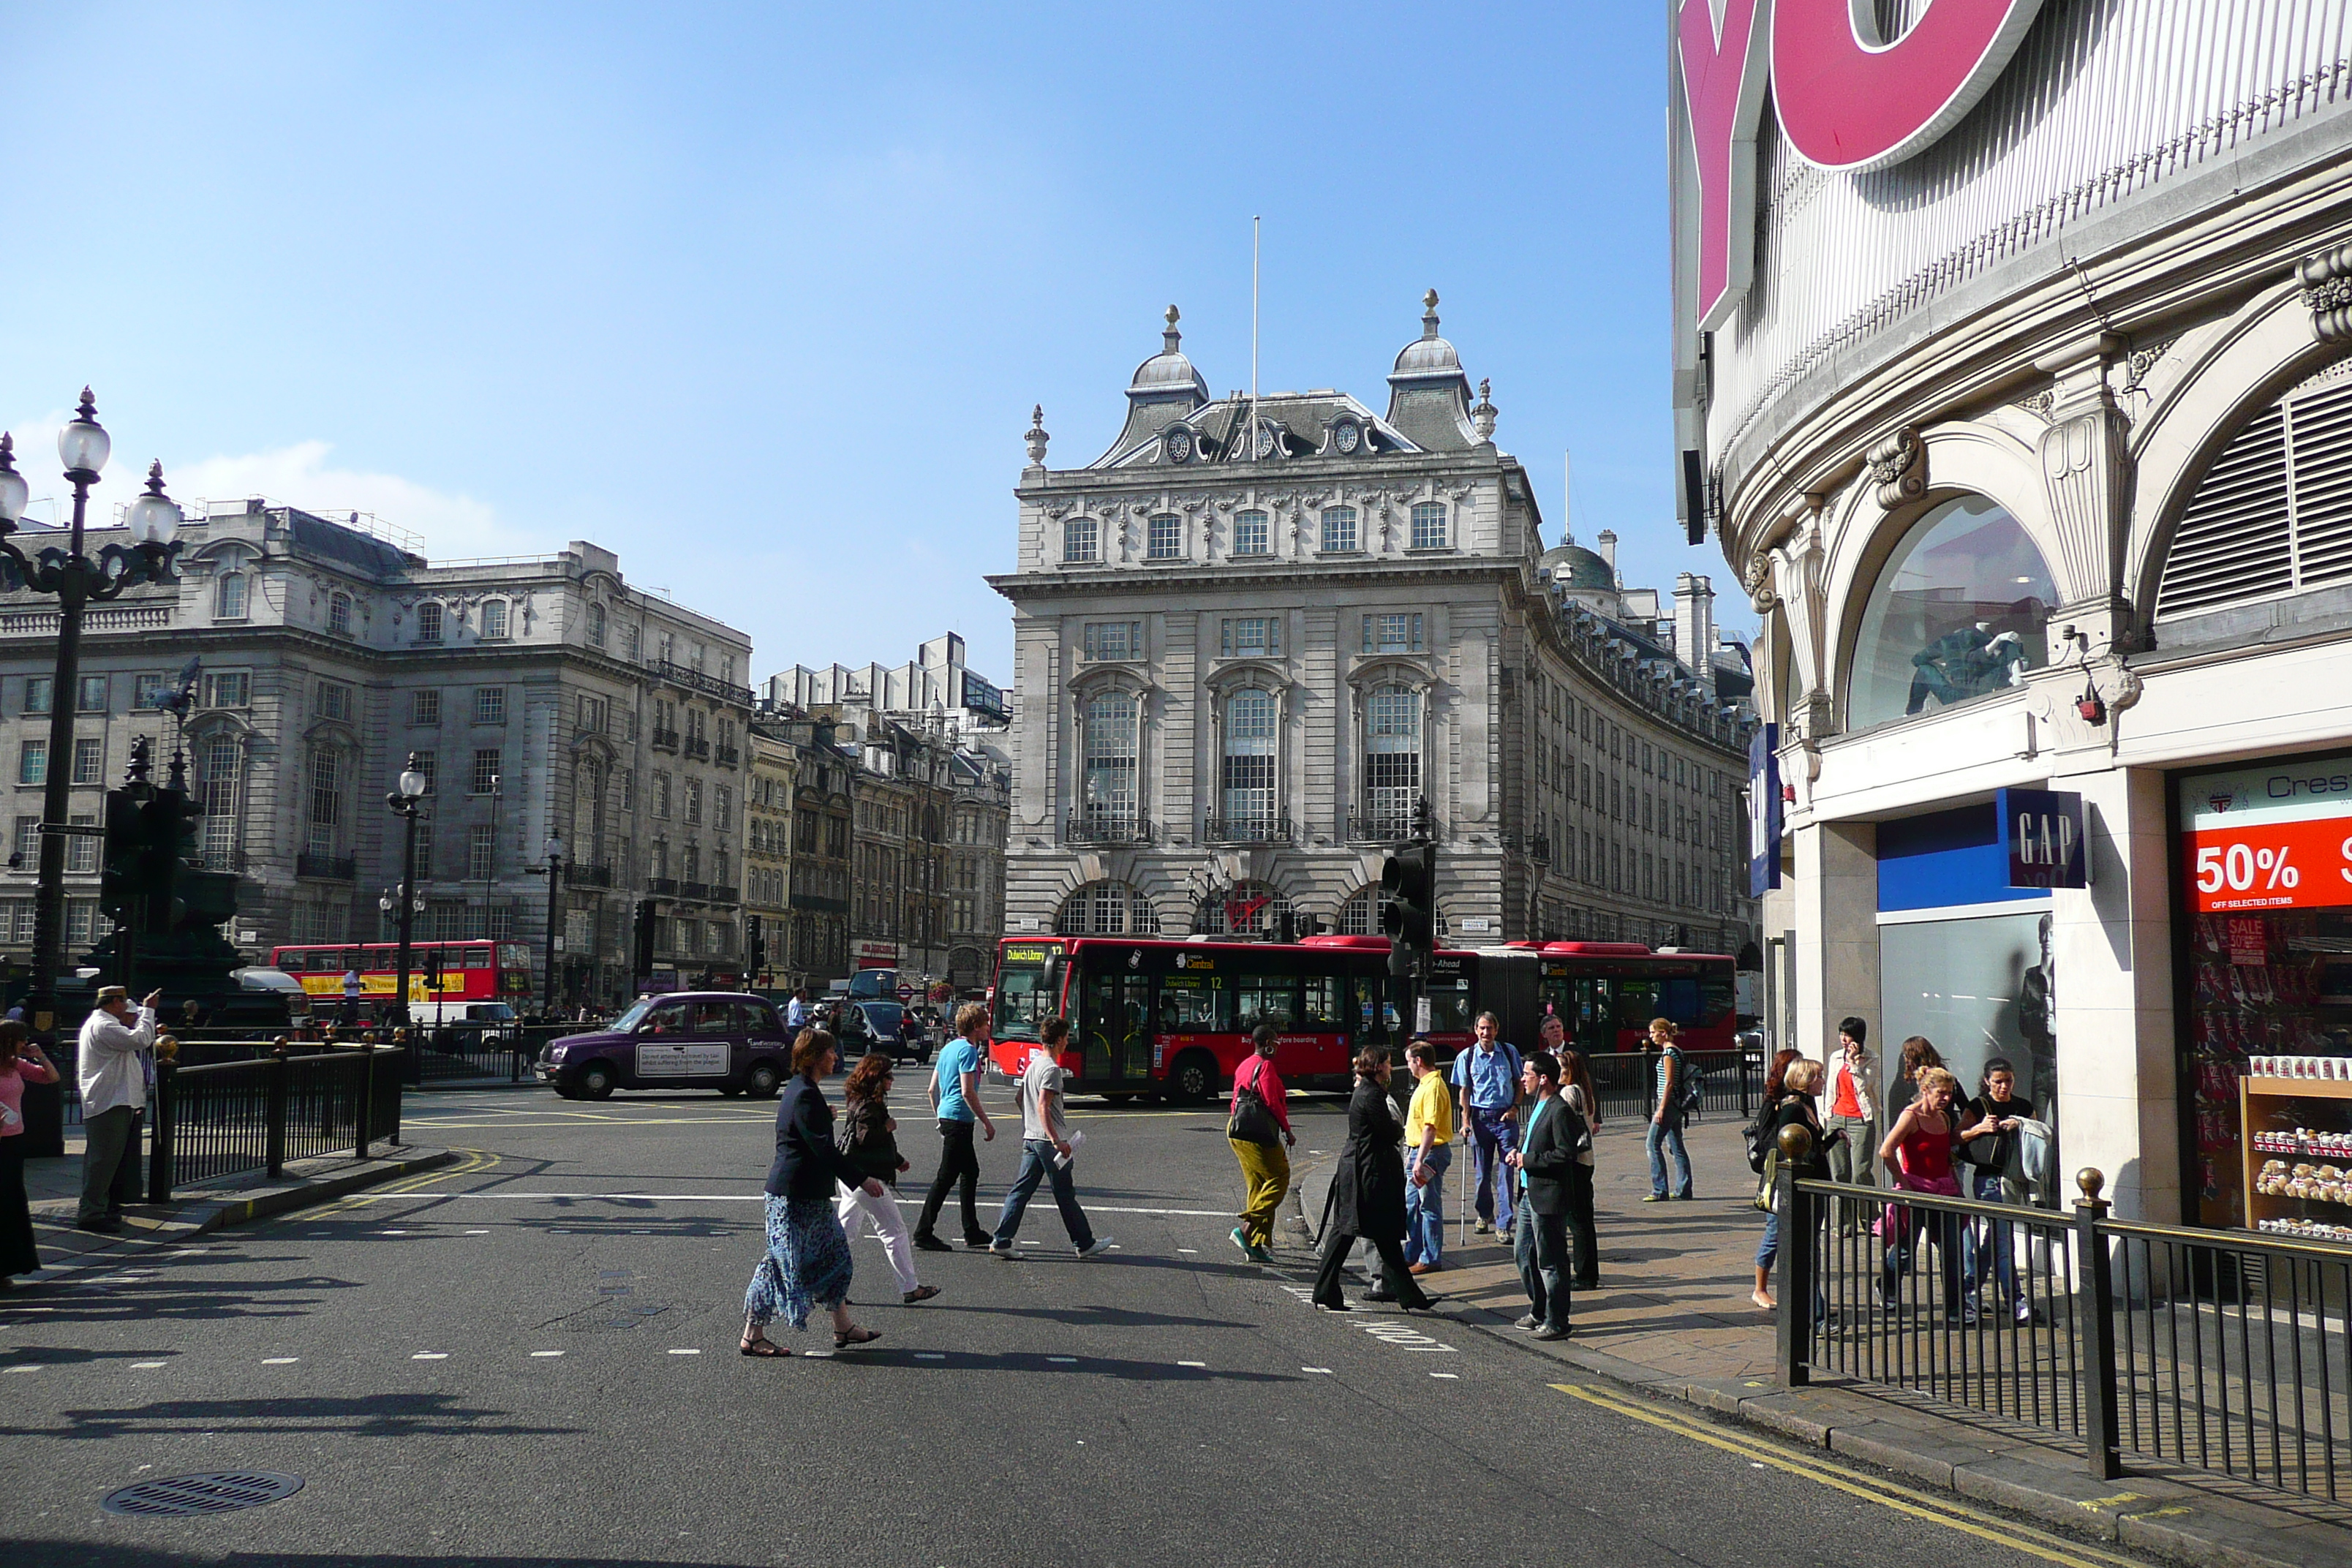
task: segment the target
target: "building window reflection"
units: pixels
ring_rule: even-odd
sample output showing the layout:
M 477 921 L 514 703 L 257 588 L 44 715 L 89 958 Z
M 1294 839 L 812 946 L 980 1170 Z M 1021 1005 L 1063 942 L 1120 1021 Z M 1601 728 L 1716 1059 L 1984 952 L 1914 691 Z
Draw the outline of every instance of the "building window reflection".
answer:
M 1997 502 L 1971 494 L 1933 508 L 1911 528 L 1882 572 L 1864 609 L 1855 644 L 1846 726 L 1856 729 L 1917 715 L 2021 683 L 2025 672 L 2047 663 L 2046 624 L 2056 596 L 2044 559 L 2015 519 Z

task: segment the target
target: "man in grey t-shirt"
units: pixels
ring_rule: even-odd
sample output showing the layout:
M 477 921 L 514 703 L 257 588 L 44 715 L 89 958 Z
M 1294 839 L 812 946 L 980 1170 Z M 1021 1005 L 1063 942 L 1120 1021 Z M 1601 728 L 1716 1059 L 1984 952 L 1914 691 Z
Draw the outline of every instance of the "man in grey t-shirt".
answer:
M 1065 1076 L 1057 1059 L 1069 1036 L 1067 1021 L 1057 1017 L 1047 1021 L 1040 1031 L 1041 1044 L 1025 1067 L 1019 1089 L 1024 1138 L 1022 1164 L 1006 1199 L 989 1249 L 998 1257 L 1011 1257 L 1025 1209 L 1041 1182 L 1049 1182 L 1071 1242 L 1081 1258 L 1097 1255 L 1111 1246 L 1108 1237 L 1097 1237 L 1076 1197 L 1071 1169 L 1073 1149 L 1062 1106 Z

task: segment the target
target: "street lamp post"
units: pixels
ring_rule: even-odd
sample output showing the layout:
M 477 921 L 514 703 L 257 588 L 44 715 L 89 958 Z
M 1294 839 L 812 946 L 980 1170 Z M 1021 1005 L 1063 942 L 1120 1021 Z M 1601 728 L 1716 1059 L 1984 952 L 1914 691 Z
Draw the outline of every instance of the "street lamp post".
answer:
M 91 392 L 85 387 L 76 416 L 59 432 L 59 454 L 74 498 L 68 547 L 46 547 L 30 558 L 7 537 L 17 531 L 30 490 L 13 465 L 13 438 L 0 432 L 0 586 L 57 595 L 61 620 L 54 669 L 40 837 L 32 973 L 27 1012 L 37 1031 L 54 1028 L 57 975 L 63 957 L 66 840 L 62 831 L 69 814 L 73 732 L 78 700 L 79 646 L 85 605 L 113 599 L 131 585 L 172 582 L 182 542 L 173 537 L 183 518 L 163 490 L 160 461 L 152 466 L 146 491 L 128 507 L 127 522 L 132 544 L 107 543 L 94 561 L 83 554 L 88 495 L 110 455 L 110 439 L 97 421 Z
M 549 889 L 547 920 L 544 984 L 542 1005 L 543 1016 L 552 1019 L 555 1007 L 557 940 L 562 867 L 565 846 L 559 836 L 551 835 L 545 842 L 544 854 Z
M 409 1024 L 409 977 L 412 957 L 413 920 L 416 911 L 415 881 L 416 841 L 422 803 L 428 782 L 418 765 L 416 753 L 411 752 L 394 789 L 386 797 L 386 806 L 404 822 L 404 837 L 402 882 L 398 899 L 395 992 L 395 1017 L 400 1024 Z

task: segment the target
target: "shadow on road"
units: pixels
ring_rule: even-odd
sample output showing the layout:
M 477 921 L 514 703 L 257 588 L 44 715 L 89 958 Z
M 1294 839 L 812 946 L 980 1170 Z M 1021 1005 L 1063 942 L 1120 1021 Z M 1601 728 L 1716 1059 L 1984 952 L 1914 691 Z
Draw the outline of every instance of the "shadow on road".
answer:
M 0 1437 L 86 1440 L 185 1432 L 209 1435 L 226 1431 L 329 1431 L 354 1436 L 512 1436 L 568 1435 L 575 1428 L 502 1424 L 505 1412 L 465 1405 L 446 1394 L 415 1392 L 351 1398 L 310 1397 L 162 1401 L 137 1407 L 60 1411 L 56 1425 L 41 1426 L 0 1426 Z

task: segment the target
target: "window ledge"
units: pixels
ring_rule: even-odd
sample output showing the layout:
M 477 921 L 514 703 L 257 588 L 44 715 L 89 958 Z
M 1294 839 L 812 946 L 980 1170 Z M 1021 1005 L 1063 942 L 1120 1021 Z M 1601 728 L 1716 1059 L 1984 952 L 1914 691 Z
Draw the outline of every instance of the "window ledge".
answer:
M 1369 555 L 1370 552 L 1360 548 L 1342 550 L 1318 550 L 1314 552 L 1318 558 L 1328 559 L 1349 558 L 1361 558 Z
M 1402 552 L 1409 556 L 1430 556 L 1457 554 L 1462 553 L 1459 547 L 1449 545 L 1438 545 L 1434 546 L 1407 546 Z

